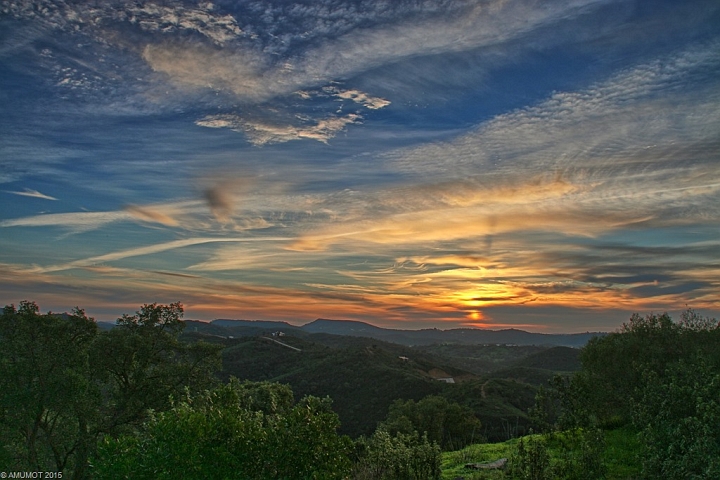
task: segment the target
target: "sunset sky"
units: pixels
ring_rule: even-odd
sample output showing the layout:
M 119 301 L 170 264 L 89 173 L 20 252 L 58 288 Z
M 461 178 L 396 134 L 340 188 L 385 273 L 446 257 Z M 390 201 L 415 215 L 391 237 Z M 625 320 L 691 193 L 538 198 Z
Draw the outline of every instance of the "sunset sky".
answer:
M 301 325 L 317 318 L 356 319 L 391 328 L 515 327 L 540 332 L 613 331 L 634 312 L 678 312 L 689 306 L 704 315 L 720 317 L 720 1 L 708 0 L 278 1 L 181 2 L 8 0 L 0 4 L 0 303 L 35 300 L 43 311 L 68 311 L 77 305 L 98 320 L 112 320 L 147 303 L 183 302 L 187 319 L 275 319 Z

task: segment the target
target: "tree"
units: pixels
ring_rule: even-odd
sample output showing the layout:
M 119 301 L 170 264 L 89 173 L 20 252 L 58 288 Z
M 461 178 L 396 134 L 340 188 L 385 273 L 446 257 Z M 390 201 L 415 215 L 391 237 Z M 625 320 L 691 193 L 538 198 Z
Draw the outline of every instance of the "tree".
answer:
M 472 442 L 476 433 L 480 428 L 480 422 L 470 408 L 448 400 L 443 397 L 435 395 L 429 395 L 417 402 L 413 400 L 396 400 L 390 407 L 387 418 L 382 424 L 383 428 L 391 433 L 398 433 L 411 434 L 416 431 L 419 435 L 427 434 L 429 441 L 436 443 L 446 449 L 461 448 Z
M 201 342 L 189 344 L 180 341 L 179 336 L 185 325 L 182 321 L 183 309 L 181 304 L 160 305 L 155 303 L 145 305 L 134 315 L 124 315 L 116 321 L 116 327 L 109 331 L 100 333 L 91 346 L 90 352 L 93 380 L 102 387 L 103 396 L 101 421 L 97 433 L 114 435 L 131 430 L 146 420 L 148 410 L 162 411 L 169 408 L 171 396 L 178 397 L 187 388 L 194 392 L 203 390 L 217 383 L 214 373 L 220 369 L 220 346 Z
M 709 363 L 701 354 L 688 360 L 681 360 L 668 367 L 663 377 L 652 371 L 646 372 L 641 393 L 641 400 L 636 407 L 634 422 L 638 429 L 644 446 L 643 460 L 643 474 L 647 478 L 684 479 L 720 479 L 720 372 Z
M 89 378 L 88 350 L 97 332 L 96 324 L 78 308 L 70 315 L 39 314 L 39 308 L 34 302 L 22 301 L 17 311 L 12 305 L 4 307 L 0 322 L 0 430 L 5 454 L 12 462 L 6 466 L 19 470 L 34 470 L 73 471 L 80 477 L 84 471 L 83 458 L 92 444 L 92 425 L 99 402 L 98 390 Z
M 541 436 L 530 436 L 521 438 L 508 462 L 508 477 L 525 480 L 548 480 L 553 478 L 550 462 L 550 454 L 548 453 L 547 442 L 545 438 Z
M 558 390 L 565 412 L 564 418 L 572 419 L 574 425 L 592 425 L 595 420 L 601 425 L 610 426 L 629 423 L 639 432 L 644 450 L 642 455 L 643 473 L 647 478 L 720 478 L 720 403 L 720 327 L 717 320 L 704 317 L 688 309 L 676 324 L 667 314 L 642 316 L 635 314 L 620 331 L 589 342 L 581 354 L 582 370 L 568 382 L 558 382 Z
M 87 479 L 88 458 L 94 452 L 98 438 L 130 431 L 146 419 L 149 409 L 163 410 L 169 407 L 169 396 L 181 394 L 186 387 L 195 390 L 207 386 L 220 363 L 219 347 L 201 343 L 190 345 L 179 342 L 178 336 L 183 326 L 181 321 L 182 307 L 179 303 L 168 305 L 146 305 L 134 316 L 124 315 L 112 331 L 99 333 L 95 322 L 78 308 L 70 314 L 41 314 L 35 302 L 23 301 L 18 309 L 11 305 L 5 307 L 0 318 L 0 437 L 2 444 L 0 459 L 7 460 L 7 466 L 16 470 L 61 471 L 69 478 Z
M 441 451 L 437 444 L 429 440 L 426 434 L 421 436 L 415 431 L 409 434 L 399 433 L 391 434 L 381 426 L 369 439 L 362 438 L 357 442 L 358 458 L 354 467 L 353 478 L 357 480 L 435 480 L 440 478 Z
M 166 479 L 176 478 L 197 479 L 218 478 L 266 479 L 271 478 L 316 479 L 342 479 L 349 473 L 351 443 L 348 438 L 337 436 L 338 418 L 330 409 L 329 399 L 306 397 L 294 404 L 290 387 L 266 382 L 240 382 L 232 378 L 230 383 L 195 395 L 188 394 L 168 411 L 154 414 L 137 433 L 116 438 L 106 436 L 93 463 L 95 474 L 101 478 Z
M 587 419 L 602 424 L 625 424 L 631 421 L 633 408 L 639 399 L 637 387 L 641 384 L 644 372 L 649 370 L 661 375 L 667 364 L 681 357 L 683 344 L 681 340 L 682 330 L 667 313 L 661 315 L 651 314 L 643 317 L 638 314 L 632 315 L 628 323 L 624 323 L 620 331 L 612 333 L 604 337 L 595 337 L 584 347 L 581 353 L 582 369 L 573 380 L 573 387 L 582 392 L 586 402 L 587 414 L 592 417 Z

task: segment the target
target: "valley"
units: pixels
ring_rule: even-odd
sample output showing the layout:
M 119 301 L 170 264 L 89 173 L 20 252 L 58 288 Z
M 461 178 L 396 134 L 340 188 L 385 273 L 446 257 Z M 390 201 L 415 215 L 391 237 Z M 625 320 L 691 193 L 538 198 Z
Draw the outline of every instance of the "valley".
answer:
M 542 335 L 519 331 L 451 330 L 408 331 L 383 329 L 359 322 L 319 320 L 303 327 L 295 327 L 283 322 L 264 322 L 217 320 L 210 323 L 187 321 L 183 338 L 189 341 L 203 340 L 223 345 L 221 379 L 226 382 L 231 376 L 242 380 L 279 382 L 290 385 L 297 398 L 309 395 L 332 398 L 332 409 L 338 414 L 341 424 L 339 432 L 354 438 L 371 434 L 385 418 L 392 403 L 398 399 L 418 401 L 429 395 L 437 395 L 470 408 L 482 424 L 476 438 L 488 441 L 502 441 L 527 433 L 529 422 L 527 411 L 534 405 L 536 391 L 557 374 L 570 374 L 580 368 L 579 349 L 563 345 L 577 343 L 588 335 Z M 433 339 L 459 339 L 463 342 L 426 343 Z M 491 340 L 506 339 L 514 343 L 495 343 Z M 472 338 L 485 341 L 477 344 L 467 343 Z M 405 345 L 382 339 L 401 339 Z M 421 344 L 411 346 L 407 344 L 413 338 Z M 540 345 L 526 344 L 531 341 L 548 342 Z

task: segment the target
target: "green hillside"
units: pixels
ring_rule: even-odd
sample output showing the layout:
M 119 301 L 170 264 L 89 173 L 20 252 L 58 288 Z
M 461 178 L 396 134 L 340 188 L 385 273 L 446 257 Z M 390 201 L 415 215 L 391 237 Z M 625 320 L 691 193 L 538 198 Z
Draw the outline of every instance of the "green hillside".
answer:
M 443 358 L 449 364 L 476 374 L 481 375 L 494 371 L 512 366 L 521 360 L 531 355 L 545 351 L 549 347 L 533 345 L 516 346 L 489 344 L 474 344 L 443 343 L 417 347 L 418 350 Z
M 578 350 L 566 347 L 446 344 L 412 347 L 382 341 L 373 338 L 322 333 L 274 336 L 268 330 L 253 337 L 228 335 L 232 329 L 213 324 L 198 325 L 197 331 L 192 323 L 184 337 L 190 341 L 199 339 L 223 345 L 223 369 L 220 375 L 224 381 L 233 376 L 240 379 L 258 381 L 266 380 L 289 384 L 298 397 L 305 395 L 330 396 L 341 421 L 341 432 L 353 437 L 370 434 L 386 416 L 390 405 L 395 399 L 418 400 L 430 394 L 437 394 L 471 408 L 483 424 L 477 436 L 492 441 L 501 441 L 527 432 L 530 424 L 526 411 L 533 405 L 538 386 L 547 386 L 554 374 L 577 369 Z M 449 384 L 437 379 L 451 377 L 455 383 Z M 236 330 L 250 328 L 243 326 Z
M 557 346 L 542 350 L 528 356 L 516 362 L 515 366 L 549 370 L 555 372 L 575 372 L 581 370 L 580 349 L 561 346 Z
M 341 432 L 350 436 L 369 435 L 385 417 L 392 401 L 399 398 L 418 400 L 428 395 L 442 393 L 450 386 L 433 377 L 455 376 L 462 378 L 472 377 L 466 372 L 442 364 L 441 360 L 411 349 L 370 339 L 317 334 L 304 338 L 285 336 L 275 338 L 255 337 L 227 340 L 228 345 L 223 352 L 223 366 L 221 377 L 226 379 L 232 376 L 245 380 L 266 380 L 289 384 L 298 398 L 305 395 L 330 396 L 333 400 L 333 410 L 337 412 L 341 421 Z
M 508 474 L 508 470 L 517 459 L 518 445 L 521 439 L 527 445 L 542 439 L 539 435 L 530 435 L 503 442 L 471 445 L 461 450 L 442 453 L 442 479 L 447 480 L 461 479 L 466 480 L 500 480 L 508 478 L 518 478 Z M 637 458 L 642 449 L 636 433 L 630 429 L 622 428 L 605 432 L 603 445 L 600 454 L 606 470 L 602 478 L 606 480 L 626 480 L 640 477 L 640 469 Z M 569 442 L 575 439 L 570 432 L 561 432 L 546 441 L 545 445 L 549 458 L 549 466 L 559 466 L 571 460 L 572 450 L 568 451 Z M 480 470 L 467 467 L 470 465 L 491 463 L 501 459 L 509 459 L 505 469 L 496 469 Z

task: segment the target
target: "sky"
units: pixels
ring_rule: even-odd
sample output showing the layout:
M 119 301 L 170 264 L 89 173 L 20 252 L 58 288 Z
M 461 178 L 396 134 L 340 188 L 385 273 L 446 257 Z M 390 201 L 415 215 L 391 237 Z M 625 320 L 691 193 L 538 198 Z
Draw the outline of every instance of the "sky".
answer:
M 415 0 L 217 1 L 213 2 L 5 0 L 0 6 L 0 301 L 5 305 L 31 299 L 44 311 L 68 311 L 77 305 L 98 320 L 112 320 L 147 303 L 183 303 L 186 319 L 273 319 L 300 325 L 318 318 L 359 320 L 390 328 L 514 328 L 547 333 L 615 330 L 634 313 L 677 313 L 689 307 L 701 314 L 720 318 L 720 3 L 715 0 Z

